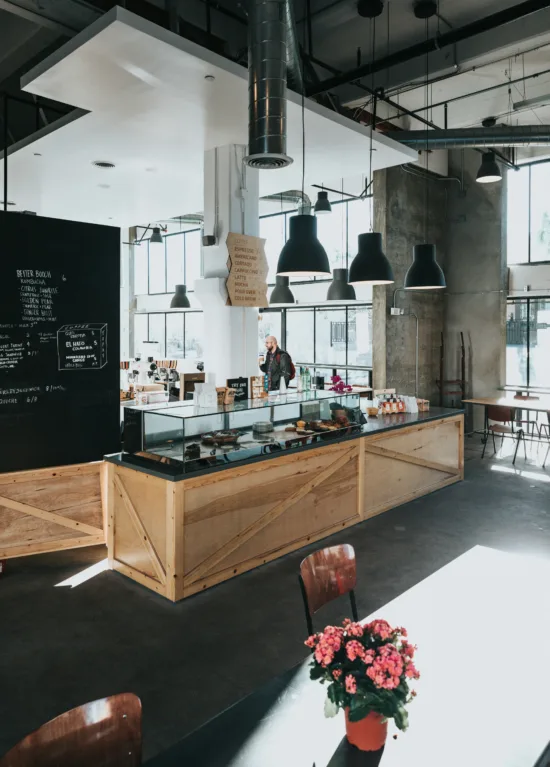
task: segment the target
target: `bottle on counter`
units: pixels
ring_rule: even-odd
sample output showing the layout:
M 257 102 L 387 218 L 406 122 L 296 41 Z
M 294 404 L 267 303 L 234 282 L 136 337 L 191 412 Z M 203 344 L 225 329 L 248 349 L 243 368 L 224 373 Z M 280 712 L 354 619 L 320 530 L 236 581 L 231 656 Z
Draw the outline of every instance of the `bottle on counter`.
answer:
M 308 393 L 311 389 L 311 375 L 309 370 L 306 366 L 304 374 L 304 390 Z
M 279 394 L 284 395 L 286 395 L 287 391 L 286 381 L 284 376 L 282 374 L 280 378 L 279 390 Z
M 400 413 L 404 413 L 405 411 L 405 404 L 403 399 L 401 398 L 403 397 L 399 397 L 398 400 L 398 412 Z
M 391 410 L 392 414 L 394 414 L 398 412 L 397 400 L 395 395 L 392 395 L 391 400 Z
M 302 393 L 303 391 L 303 369 L 304 368 L 300 367 L 299 372 L 297 376 L 297 389 L 298 393 Z

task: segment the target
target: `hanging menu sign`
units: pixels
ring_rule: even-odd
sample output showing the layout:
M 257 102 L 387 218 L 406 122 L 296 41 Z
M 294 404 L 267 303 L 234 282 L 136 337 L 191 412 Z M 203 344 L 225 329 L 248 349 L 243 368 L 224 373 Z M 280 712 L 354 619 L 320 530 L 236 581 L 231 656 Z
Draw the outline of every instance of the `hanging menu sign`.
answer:
M 10 450 L 0 451 L 0 472 L 66 464 L 101 459 L 105 453 L 119 450 L 119 378 L 118 349 L 120 288 L 119 283 L 120 231 L 114 228 L 0 211 L 0 414 L 0 428 Z
M 264 248 L 265 239 L 248 235 L 229 233 L 226 240 L 229 255 L 227 263 L 229 274 L 226 283 L 228 294 L 228 304 L 233 306 L 254 307 L 262 308 L 268 306 L 267 295 L 267 282 L 268 266 Z

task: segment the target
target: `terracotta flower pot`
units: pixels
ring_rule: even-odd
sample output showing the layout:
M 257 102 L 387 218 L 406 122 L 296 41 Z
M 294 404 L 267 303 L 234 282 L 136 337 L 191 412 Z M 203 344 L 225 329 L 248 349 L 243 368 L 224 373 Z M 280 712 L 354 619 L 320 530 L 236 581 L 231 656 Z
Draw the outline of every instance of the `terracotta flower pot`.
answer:
M 382 755 L 386 740 L 387 734 L 387 721 L 383 722 L 383 716 L 373 712 L 369 713 L 367 717 L 357 722 L 350 722 L 348 715 L 348 711 L 346 708 L 345 715 L 347 740 L 354 746 L 362 751 L 371 752 L 373 760 L 368 763 L 373 766 L 378 765 Z

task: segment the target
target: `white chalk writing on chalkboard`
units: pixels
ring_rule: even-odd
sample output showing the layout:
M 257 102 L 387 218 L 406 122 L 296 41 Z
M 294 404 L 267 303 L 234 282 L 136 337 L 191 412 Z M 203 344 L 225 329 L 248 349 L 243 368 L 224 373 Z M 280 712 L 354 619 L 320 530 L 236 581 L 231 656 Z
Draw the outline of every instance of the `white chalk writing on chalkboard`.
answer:
M 64 386 L 57 384 L 50 384 L 39 386 L 27 386 L 0 388 L 0 405 L 19 405 L 23 403 L 26 405 L 50 401 L 51 396 L 61 393 L 64 393 L 68 390 Z
M 57 332 L 58 366 L 59 371 L 102 369 L 107 363 L 107 323 L 80 323 L 78 324 L 68 324 L 61 327 Z

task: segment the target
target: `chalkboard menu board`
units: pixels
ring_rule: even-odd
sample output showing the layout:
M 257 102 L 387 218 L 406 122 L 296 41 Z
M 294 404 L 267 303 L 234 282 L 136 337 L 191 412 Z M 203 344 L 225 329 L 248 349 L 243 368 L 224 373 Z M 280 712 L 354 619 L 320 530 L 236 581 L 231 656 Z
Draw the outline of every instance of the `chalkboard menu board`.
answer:
M 28 469 L 98 460 L 106 453 L 118 450 L 120 445 L 119 374 L 120 258 L 120 230 L 115 228 L 0 211 L 0 472 Z

